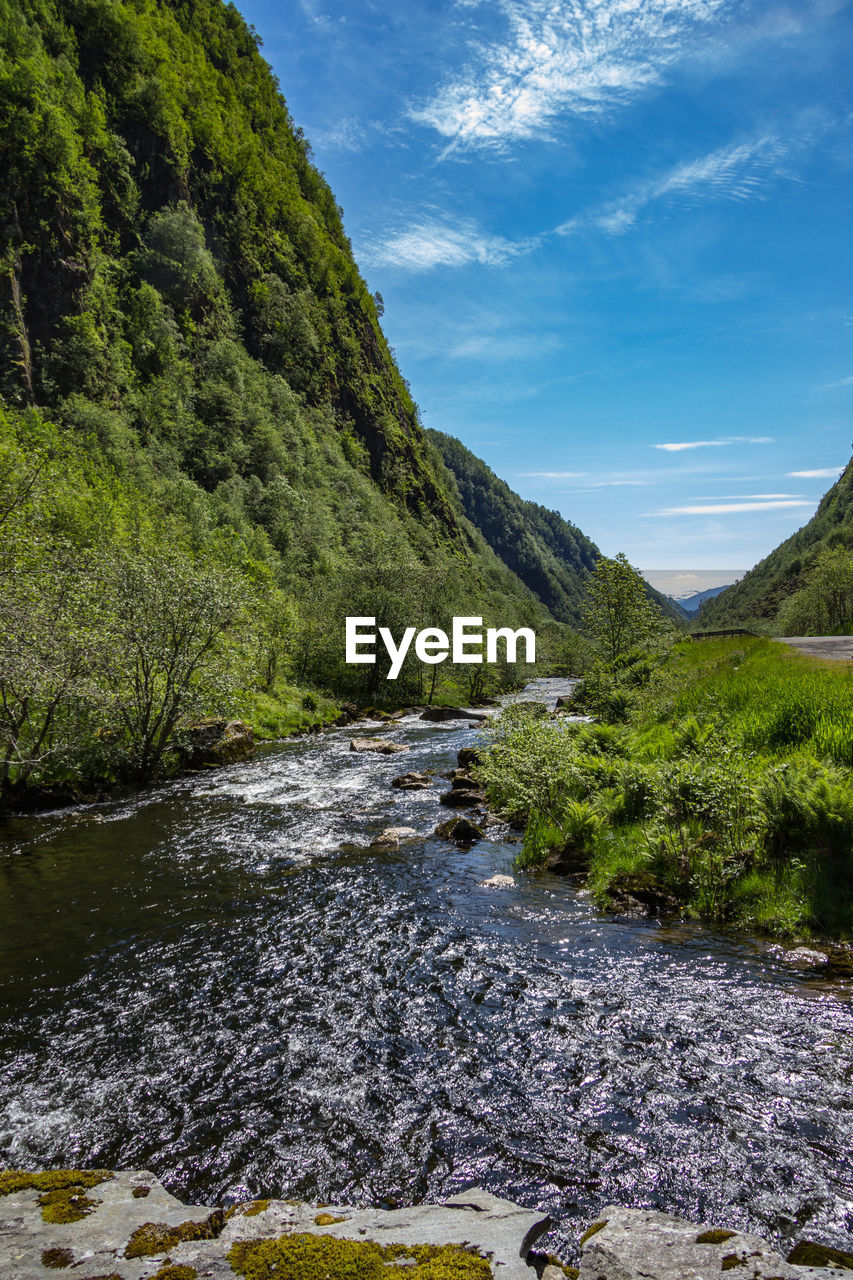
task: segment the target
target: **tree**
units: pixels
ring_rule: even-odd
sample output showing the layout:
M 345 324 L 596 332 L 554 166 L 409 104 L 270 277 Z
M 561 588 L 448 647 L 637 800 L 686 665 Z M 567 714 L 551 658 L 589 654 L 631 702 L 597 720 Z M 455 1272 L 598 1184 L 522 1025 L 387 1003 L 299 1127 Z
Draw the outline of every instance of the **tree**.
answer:
M 222 642 L 225 636 L 237 623 L 243 602 L 241 588 L 223 570 L 164 552 L 144 552 L 133 555 L 118 555 L 105 565 L 103 576 L 109 644 L 104 674 L 112 690 L 113 714 L 126 735 L 133 775 L 142 780 L 156 777 L 177 726 L 191 716 L 223 704 L 235 683 Z
M 584 620 L 587 631 L 601 646 L 608 661 L 612 662 L 649 638 L 663 620 L 649 599 L 644 581 L 638 571 L 631 566 L 624 554 L 620 553 L 613 559 L 602 557 L 598 560 L 590 579 L 587 602 L 584 612 Z
M 847 546 L 822 549 L 808 574 L 805 585 L 785 602 L 779 611 L 778 623 L 781 633 L 786 635 L 809 634 L 815 635 L 847 632 L 853 625 L 853 555 Z

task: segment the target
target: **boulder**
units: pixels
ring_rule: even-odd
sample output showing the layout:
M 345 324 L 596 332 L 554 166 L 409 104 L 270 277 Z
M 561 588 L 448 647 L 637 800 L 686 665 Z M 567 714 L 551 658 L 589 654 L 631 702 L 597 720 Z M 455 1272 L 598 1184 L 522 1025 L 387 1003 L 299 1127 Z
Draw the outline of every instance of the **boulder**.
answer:
M 484 797 L 480 791 L 473 789 L 469 786 L 465 788 L 457 788 L 445 793 L 440 796 L 440 803 L 445 806 L 457 808 L 472 807 L 482 803 Z
M 464 816 L 458 816 L 445 821 L 436 828 L 434 835 L 443 839 L 448 839 L 461 844 L 471 844 L 484 838 L 484 833 L 481 827 Z
M 339 716 L 332 722 L 336 726 L 341 727 L 346 725 L 359 717 L 359 709 L 356 704 L 349 702 L 344 702 L 340 704 Z
M 568 842 L 562 849 L 551 852 L 544 863 L 544 868 L 554 874 L 561 875 L 570 875 L 583 873 L 589 869 L 590 853 L 588 849 L 576 846 Z
M 457 761 L 459 766 L 464 769 L 470 769 L 482 762 L 482 753 L 476 748 L 470 747 L 466 747 L 460 749 L 457 753 Z
M 555 709 L 559 709 L 569 707 L 574 701 L 573 695 L 568 696 L 558 696 L 555 705 Z
M 233 763 L 249 758 L 254 750 L 254 732 L 250 726 L 238 720 L 207 719 L 188 727 L 181 735 L 183 747 L 182 754 L 182 763 L 189 768 L 215 767 Z
M 455 707 L 429 707 L 421 714 L 420 718 L 425 721 L 438 723 L 459 720 L 466 720 L 474 722 L 485 722 L 489 718 L 486 713 Z
M 406 745 L 392 742 L 386 739 L 374 738 L 354 738 L 350 744 L 350 751 L 364 753 L 372 753 L 388 755 L 408 752 L 411 748 Z
M 370 843 L 370 849 L 381 851 L 393 851 L 399 849 L 401 840 L 417 837 L 418 833 L 413 827 L 390 827 L 382 830 Z
M 423 773 L 411 772 L 399 776 L 391 780 L 391 786 L 398 789 L 407 790 L 421 790 L 428 789 L 431 784 L 429 775 Z
M 471 776 L 471 775 L 463 771 L 458 771 L 451 780 L 451 787 L 453 790 L 480 791 L 480 787 Z
M 735 1230 L 698 1225 L 657 1211 L 607 1207 L 581 1238 L 582 1253 L 579 1280 L 692 1280 L 719 1280 L 723 1272 L 730 1271 L 746 1280 L 800 1280 L 849 1276 L 849 1272 L 831 1267 L 821 1270 L 792 1265 L 760 1237 Z
M 516 882 L 512 876 L 501 874 L 496 874 L 480 883 L 480 887 L 491 887 L 495 888 L 514 887 Z

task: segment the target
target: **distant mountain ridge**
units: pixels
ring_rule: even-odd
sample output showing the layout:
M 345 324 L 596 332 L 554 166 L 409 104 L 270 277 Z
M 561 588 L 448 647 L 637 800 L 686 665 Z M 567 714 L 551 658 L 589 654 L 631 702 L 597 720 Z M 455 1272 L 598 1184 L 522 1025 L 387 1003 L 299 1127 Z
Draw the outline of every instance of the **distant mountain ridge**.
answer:
M 853 458 L 836 482 L 823 497 L 815 514 L 809 522 L 776 548 L 737 583 L 701 605 L 698 617 L 701 626 L 719 626 L 773 619 L 784 601 L 803 586 L 821 550 L 844 546 L 853 552 Z
M 714 598 L 727 589 L 730 583 L 700 591 L 692 592 L 683 596 L 668 596 L 671 600 L 689 615 L 696 613 L 704 602 Z

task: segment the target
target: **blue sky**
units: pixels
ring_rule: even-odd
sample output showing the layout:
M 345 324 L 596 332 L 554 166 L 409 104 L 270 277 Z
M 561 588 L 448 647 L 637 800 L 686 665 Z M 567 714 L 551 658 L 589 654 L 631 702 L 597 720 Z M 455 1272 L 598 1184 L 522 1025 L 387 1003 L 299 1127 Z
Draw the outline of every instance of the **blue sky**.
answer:
M 427 424 L 457 436 L 524 496 L 560 510 L 611 555 L 623 550 L 640 568 L 750 566 L 806 521 L 848 457 L 853 439 L 853 276 L 850 251 L 853 199 L 853 4 L 838 0 L 750 3 L 746 0 L 373 0 L 246 0 L 238 6 L 257 29 L 293 114 L 344 210 L 345 224 L 364 276 L 385 300 L 384 327 Z

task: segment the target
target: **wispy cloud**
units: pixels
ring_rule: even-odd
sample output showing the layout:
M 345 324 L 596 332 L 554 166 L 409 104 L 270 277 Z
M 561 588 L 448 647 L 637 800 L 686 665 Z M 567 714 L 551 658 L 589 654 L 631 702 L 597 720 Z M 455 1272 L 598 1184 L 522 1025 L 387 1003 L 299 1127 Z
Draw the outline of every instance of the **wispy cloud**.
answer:
M 793 471 L 786 474 L 792 478 L 820 478 L 822 479 L 835 478 L 844 470 L 843 466 L 806 470 Z
M 654 448 L 668 452 L 680 452 L 699 448 L 727 446 L 733 444 L 766 444 L 773 443 L 773 437 L 728 437 L 711 440 L 707 440 L 680 442 L 670 442 L 655 444 Z
M 842 378 L 822 385 L 817 387 L 816 390 L 825 390 L 836 389 L 853 385 L 853 376 L 847 376 Z
M 685 515 L 717 515 L 804 507 L 813 508 L 814 502 L 802 500 L 781 500 L 777 501 L 747 501 L 730 503 L 696 504 L 667 508 L 642 514 L 649 517 L 669 517 Z
M 667 68 L 682 58 L 698 36 L 707 33 L 713 21 L 735 7 L 732 0 L 604 0 L 571 0 L 497 0 L 507 24 L 505 37 L 493 43 L 479 43 L 463 73 L 447 81 L 426 104 L 410 111 L 413 118 L 434 128 L 448 141 L 448 150 L 499 145 L 548 133 L 557 115 L 599 114 L 628 101 L 664 78 Z
M 660 201 L 674 201 L 690 205 L 707 198 L 722 198 L 741 202 L 757 197 L 767 180 L 783 173 L 782 162 L 793 144 L 775 133 L 767 132 L 749 139 L 737 141 L 681 163 L 662 175 L 644 183 L 623 195 L 570 218 L 556 228 L 558 234 L 567 235 L 592 227 L 615 236 L 630 230 L 646 207 Z
M 563 479 L 572 478 L 579 478 L 584 476 L 588 473 L 575 471 L 536 471 L 538 472 L 518 473 L 521 478 Z
M 497 267 L 534 248 L 536 241 L 513 242 L 484 232 L 472 222 L 467 220 L 452 224 L 437 218 L 424 218 L 388 234 L 362 250 L 361 257 L 368 265 L 395 267 L 417 272 L 427 271 L 439 266 L 460 267 L 473 263 Z

